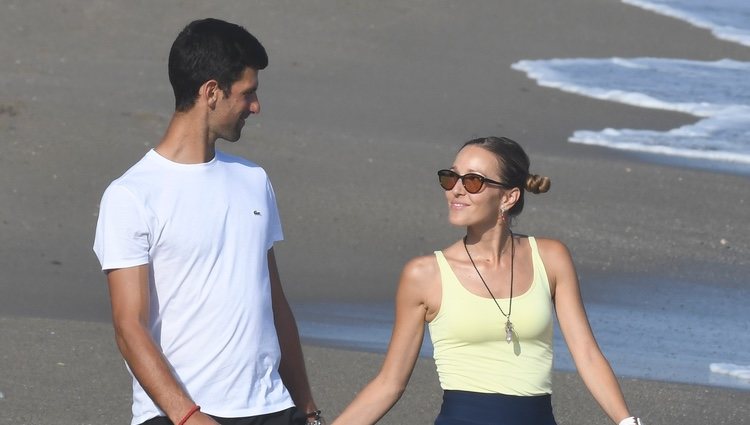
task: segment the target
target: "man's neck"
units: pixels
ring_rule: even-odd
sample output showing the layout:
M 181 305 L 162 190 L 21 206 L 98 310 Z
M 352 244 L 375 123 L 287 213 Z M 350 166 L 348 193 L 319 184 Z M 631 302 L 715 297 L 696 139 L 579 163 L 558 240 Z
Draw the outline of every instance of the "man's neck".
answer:
M 211 161 L 215 155 L 215 138 L 212 139 L 204 120 L 196 119 L 193 115 L 195 111 L 190 112 L 175 112 L 163 137 L 155 149 L 162 156 L 174 162 L 186 164 L 197 164 Z

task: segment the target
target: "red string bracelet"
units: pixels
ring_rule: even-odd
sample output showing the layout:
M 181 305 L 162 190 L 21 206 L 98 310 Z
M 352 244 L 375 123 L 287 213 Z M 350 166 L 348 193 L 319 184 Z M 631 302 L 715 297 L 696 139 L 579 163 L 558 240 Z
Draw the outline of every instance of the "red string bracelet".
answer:
M 200 411 L 200 406 L 196 405 L 194 406 L 193 406 L 179 422 L 178 425 L 184 425 L 191 416 L 195 413 L 199 411 Z

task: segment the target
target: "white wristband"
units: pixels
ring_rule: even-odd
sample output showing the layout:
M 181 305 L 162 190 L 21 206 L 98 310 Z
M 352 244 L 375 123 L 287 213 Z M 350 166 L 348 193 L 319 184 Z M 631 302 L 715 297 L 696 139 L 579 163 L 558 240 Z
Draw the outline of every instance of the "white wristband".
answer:
M 624 419 L 620 421 L 618 425 L 642 425 L 641 419 L 636 417 L 632 416 Z

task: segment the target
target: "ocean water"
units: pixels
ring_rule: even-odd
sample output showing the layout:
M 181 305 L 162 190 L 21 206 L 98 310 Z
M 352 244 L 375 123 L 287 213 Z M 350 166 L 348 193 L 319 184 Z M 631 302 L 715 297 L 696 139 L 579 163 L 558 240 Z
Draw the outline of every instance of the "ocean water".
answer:
M 569 142 L 603 146 L 610 148 L 635 151 L 675 158 L 712 161 L 718 169 L 727 169 L 745 173 L 750 172 L 750 63 L 726 59 L 712 62 L 659 58 L 613 58 L 588 58 L 525 60 L 515 63 L 512 68 L 524 72 L 540 85 L 593 98 L 641 107 L 689 113 L 697 118 L 695 123 L 664 132 L 642 129 L 580 129 L 570 136 Z M 717 37 L 750 46 L 750 1 L 744 0 L 623 0 L 623 2 L 687 21 L 697 26 L 710 28 Z
M 716 38 L 750 46 L 750 3 L 746 0 L 621 0 L 625 3 L 664 15 L 683 20 L 701 28 L 710 29 Z
M 649 282 L 642 279 L 622 279 L 600 283 L 608 286 L 607 299 L 588 299 L 584 296 L 587 312 L 598 343 L 618 376 L 750 390 L 750 322 L 746 308 L 750 303 L 750 290 L 742 293 L 713 285 L 678 282 Z M 386 351 L 393 324 L 394 306 L 390 303 L 303 303 L 293 305 L 301 336 L 306 342 L 329 346 L 382 353 Z M 558 326 L 554 327 L 554 369 L 564 371 L 576 371 Z M 420 356 L 431 357 L 433 349 L 426 331 Z M 649 297 L 632 297 L 633 293 L 648 293 Z M 705 306 L 710 306 L 712 314 L 706 315 Z

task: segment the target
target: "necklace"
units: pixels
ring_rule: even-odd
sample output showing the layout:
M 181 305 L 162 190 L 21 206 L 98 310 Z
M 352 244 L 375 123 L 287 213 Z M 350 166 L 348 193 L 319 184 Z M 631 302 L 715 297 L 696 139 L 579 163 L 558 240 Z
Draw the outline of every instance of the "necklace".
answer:
M 505 327 L 506 337 L 506 342 L 511 344 L 514 330 L 511 320 L 513 292 L 513 275 L 514 253 L 513 233 L 510 231 L 511 249 L 510 283 L 510 295 L 507 315 L 502 309 L 494 295 L 480 273 L 468 249 L 466 242 L 467 236 L 463 237 L 463 244 L 471 263 L 480 279 L 489 293 L 501 313 L 506 319 Z

